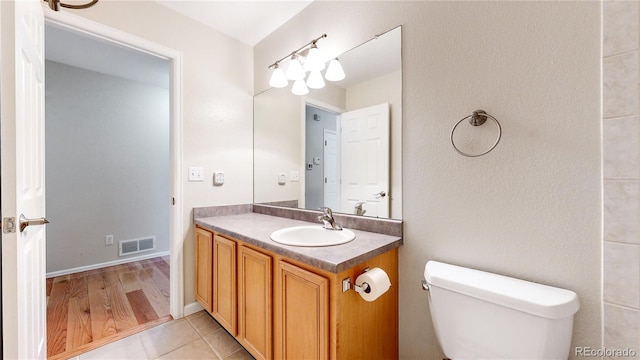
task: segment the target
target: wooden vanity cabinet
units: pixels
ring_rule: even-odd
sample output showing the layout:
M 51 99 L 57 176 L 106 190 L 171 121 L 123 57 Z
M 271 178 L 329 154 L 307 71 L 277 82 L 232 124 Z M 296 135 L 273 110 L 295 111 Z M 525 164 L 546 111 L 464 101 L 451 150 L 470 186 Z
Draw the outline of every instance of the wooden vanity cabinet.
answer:
M 237 288 L 236 268 L 237 260 L 237 242 L 217 234 L 213 234 L 213 261 L 212 265 L 213 291 L 213 301 L 211 315 L 234 336 L 237 334 Z
M 272 257 L 240 241 L 227 236 L 196 227 L 196 272 L 196 300 L 231 334 L 257 359 L 268 360 L 273 358 L 272 290 L 273 266 Z
M 212 283 L 212 267 L 213 245 L 213 234 L 210 232 L 200 228 L 195 228 L 195 298 L 210 314 L 212 311 Z
M 210 313 L 257 359 L 333 359 L 398 359 L 398 249 L 394 248 L 339 273 L 329 272 L 216 233 L 212 234 L 212 253 L 207 247 L 207 230 L 196 228 L 196 298 L 205 308 L 212 302 Z M 368 268 L 378 267 L 386 271 L 392 284 L 388 291 L 373 302 L 364 301 L 353 289 L 343 292 L 342 285 L 344 279 L 351 278 L 351 283 Z M 206 291 L 205 281 L 212 282 L 212 301 L 197 294 Z M 208 256 L 212 258 L 211 271 L 208 275 L 204 262 Z M 201 256 L 200 251 L 210 253 Z
M 276 342 L 274 355 L 276 359 L 316 359 L 320 360 L 329 358 L 329 279 L 283 260 L 278 260 L 276 272 L 275 306 L 274 313 Z
M 275 254 L 276 268 L 274 282 L 274 355 L 276 359 L 330 359 L 334 360 L 351 359 L 398 359 L 398 249 L 394 248 L 382 254 L 336 274 Z M 378 267 L 386 271 L 391 281 L 391 289 L 374 301 L 368 302 L 363 299 L 353 290 L 343 292 L 342 281 L 348 277 L 353 285 L 356 278 L 368 268 Z
M 237 339 L 257 360 L 272 359 L 273 350 L 272 329 L 272 257 L 241 244 L 238 253 L 238 320 L 239 326 Z

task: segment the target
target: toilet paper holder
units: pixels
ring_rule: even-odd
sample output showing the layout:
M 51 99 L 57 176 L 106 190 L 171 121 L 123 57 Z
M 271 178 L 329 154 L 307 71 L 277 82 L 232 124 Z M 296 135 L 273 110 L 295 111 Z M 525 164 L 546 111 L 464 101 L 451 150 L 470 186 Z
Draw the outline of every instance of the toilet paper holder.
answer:
M 350 277 L 342 280 L 342 289 L 343 293 L 352 290 L 356 291 L 358 293 L 368 293 L 372 290 L 369 284 L 365 282 L 361 286 L 354 283 L 354 284 L 351 283 L 351 279 Z M 364 273 L 370 270 L 368 267 L 364 269 L 362 273 Z

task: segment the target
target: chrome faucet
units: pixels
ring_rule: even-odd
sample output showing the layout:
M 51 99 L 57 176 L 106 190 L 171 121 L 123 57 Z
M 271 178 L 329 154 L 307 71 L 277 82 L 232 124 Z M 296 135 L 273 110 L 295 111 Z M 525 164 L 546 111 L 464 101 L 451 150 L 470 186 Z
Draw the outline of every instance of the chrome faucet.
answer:
M 323 210 L 323 215 L 319 216 L 318 220 L 323 222 L 324 226 L 325 229 L 332 230 L 342 230 L 342 227 L 338 224 L 336 223 L 334 217 L 333 219 L 332 210 L 328 207 L 322 207 L 321 210 Z
M 354 208 L 354 213 L 355 215 L 359 215 L 361 216 L 365 214 L 366 212 L 366 210 L 362 208 L 362 205 L 365 203 L 363 202 L 357 202 Z

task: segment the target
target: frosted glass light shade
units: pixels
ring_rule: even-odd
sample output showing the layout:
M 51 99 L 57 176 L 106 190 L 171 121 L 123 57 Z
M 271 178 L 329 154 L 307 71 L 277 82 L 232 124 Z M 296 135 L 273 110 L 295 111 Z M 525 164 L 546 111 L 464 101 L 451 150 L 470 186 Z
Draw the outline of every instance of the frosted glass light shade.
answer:
M 312 89 L 320 89 L 324 87 L 325 83 L 320 71 L 312 71 L 310 73 L 306 83 L 307 86 Z
M 309 51 L 304 64 L 304 71 L 320 71 L 324 69 L 325 65 L 322 58 L 322 54 L 315 44 L 309 49 Z
M 305 75 L 305 71 L 304 71 L 300 62 L 297 57 L 293 58 L 292 58 L 287 69 L 286 74 L 286 78 L 290 80 L 299 80 L 304 79 Z
M 291 90 L 293 94 L 298 95 L 305 95 L 309 93 L 309 89 L 305 83 L 304 79 L 299 79 L 294 82 L 294 83 Z
M 287 86 L 288 82 L 284 72 L 278 65 L 276 65 L 272 73 L 269 83 L 269 85 L 275 88 L 282 88 Z
M 338 59 L 337 58 L 330 61 L 327 70 L 325 74 L 325 79 L 329 81 L 339 81 L 344 79 L 345 78 L 345 74 L 343 69 Z

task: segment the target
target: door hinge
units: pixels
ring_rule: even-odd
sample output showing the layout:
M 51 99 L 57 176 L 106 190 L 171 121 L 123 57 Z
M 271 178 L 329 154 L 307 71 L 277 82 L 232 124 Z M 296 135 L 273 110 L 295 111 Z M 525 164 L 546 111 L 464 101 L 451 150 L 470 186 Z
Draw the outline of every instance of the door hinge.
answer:
M 14 217 L 4 217 L 2 223 L 2 229 L 3 233 L 7 234 L 16 232 L 16 218 Z

